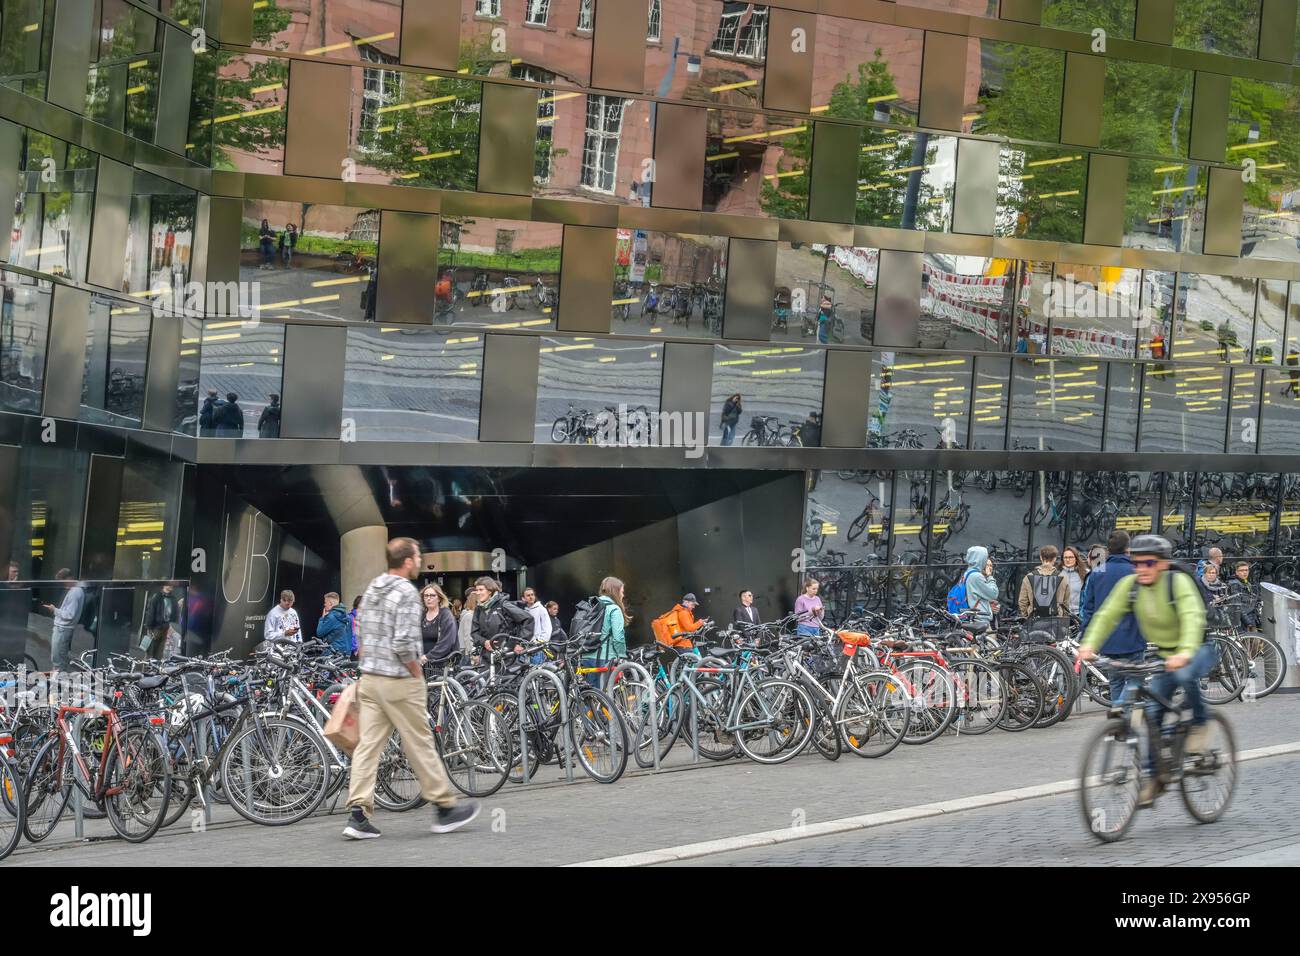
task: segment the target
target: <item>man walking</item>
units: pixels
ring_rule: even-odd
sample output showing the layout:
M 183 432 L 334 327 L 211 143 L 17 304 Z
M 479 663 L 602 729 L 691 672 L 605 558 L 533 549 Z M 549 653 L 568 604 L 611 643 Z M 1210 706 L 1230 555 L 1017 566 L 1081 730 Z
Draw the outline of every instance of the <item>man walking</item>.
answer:
M 382 834 L 371 821 L 378 761 L 395 727 L 407 760 L 421 785 L 421 796 L 435 806 L 432 833 L 449 833 L 476 818 L 479 808 L 476 803 L 457 803 L 433 739 L 427 707 L 427 691 L 420 662 L 422 651 L 421 602 L 411 580 L 419 574 L 422 557 L 418 544 L 412 538 L 400 537 L 387 542 L 387 572 L 372 580 L 362 599 L 359 650 L 361 675 L 356 693 L 360 706 L 360 740 L 352 758 L 348 804 L 351 814 L 343 835 L 350 839 L 375 839 Z
M 165 655 L 167 637 L 171 628 L 177 617 L 177 607 L 176 600 L 172 593 L 173 587 L 170 583 L 162 585 L 160 591 L 151 596 L 144 617 L 144 625 L 152 638 L 148 648 L 147 657 L 154 659 L 162 659 Z
M 296 611 L 293 607 L 295 596 L 291 590 L 285 590 L 281 592 L 279 603 L 269 611 L 264 623 L 264 640 L 268 642 L 284 638 L 302 642 L 300 622 Z
M 70 569 L 65 568 L 56 572 L 56 580 L 64 582 L 67 592 L 57 609 L 52 603 L 43 606 L 53 614 L 53 625 L 51 639 L 51 649 L 52 667 L 55 671 L 65 670 L 69 663 L 74 632 L 82 616 L 85 599 L 85 592 L 80 583 L 75 580 Z

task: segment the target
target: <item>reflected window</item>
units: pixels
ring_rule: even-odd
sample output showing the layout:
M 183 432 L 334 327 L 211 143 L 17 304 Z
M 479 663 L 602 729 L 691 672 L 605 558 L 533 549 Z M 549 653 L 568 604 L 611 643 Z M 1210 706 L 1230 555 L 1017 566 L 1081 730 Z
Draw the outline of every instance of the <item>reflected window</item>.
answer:
M 1103 451 L 1133 452 L 1136 447 L 1138 428 L 1141 366 L 1129 363 L 1111 362 L 1109 366 L 1105 403 L 1105 434 Z
M 1011 321 L 1017 287 L 1028 278 L 1021 261 L 935 253 L 926 253 L 923 260 L 923 286 L 918 345 L 923 348 L 967 350 L 1009 351 L 1011 347 Z
M 258 306 L 262 318 L 283 317 L 375 320 L 374 288 L 376 275 L 380 211 L 302 202 L 246 200 L 241 231 L 240 277 L 246 287 L 259 289 Z
M 727 0 L 722 5 L 722 10 L 714 37 L 709 46 L 709 52 L 749 59 L 760 60 L 765 59 L 768 15 L 768 7 L 760 5 Z
M 1194 71 L 1107 58 L 1100 145 L 1103 149 L 1149 155 L 1183 156 L 1187 154 L 1190 130 Z
M 532 25 L 543 26 L 547 25 L 550 5 L 550 0 L 527 0 L 525 16 L 525 22 Z
M 805 341 L 813 339 L 822 344 L 870 344 L 874 324 L 876 279 L 879 257 L 878 249 L 789 242 L 778 242 L 777 249 L 775 308 L 789 311 L 784 323 L 774 322 L 772 341 Z
M 204 437 L 278 437 L 282 378 L 282 361 L 285 332 L 281 324 L 232 321 L 209 321 L 204 323 L 201 346 L 200 397 L 198 415 L 199 436 Z
M 444 215 L 441 221 L 441 237 L 437 257 L 437 278 L 433 299 L 433 323 L 440 326 L 505 329 L 553 328 L 557 308 L 563 234 L 562 224 L 478 217 Z
M 1228 369 L 1218 366 L 1174 366 L 1158 364 L 1146 366 L 1140 425 L 1139 451 L 1200 452 L 1222 453 L 1226 425 L 1228 385 Z
M 996 236 L 1067 242 L 1081 242 L 1087 166 L 1087 154 L 1058 148 L 1004 145 L 1000 150 L 998 193 L 994 231 Z
M 541 341 L 534 441 L 541 443 L 597 444 L 605 447 L 674 445 L 686 442 L 685 420 L 660 421 L 658 414 L 663 361 L 662 346 L 655 343 L 597 341 L 586 337 L 562 338 L 544 337 Z M 703 435 L 695 435 L 693 441 L 702 443 Z
M 382 117 L 386 114 L 384 108 L 400 101 L 402 72 L 374 67 L 365 67 L 362 71 L 361 132 L 359 146 L 364 150 L 373 150 L 377 137 L 377 129 L 384 124 Z M 396 63 L 398 58 L 385 55 L 374 47 L 367 45 L 361 49 L 361 57 L 364 62 L 377 64 Z
M 971 358 L 883 351 L 872 354 L 871 393 L 874 397 L 869 422 L 869 444 L 873 446 L 907 448 L 937 448 L 956 443 L 964 445 L 969 426 L 968 408 L 971 388 Z
M 88 71 L 85 116 L 141 140 L 151 141 L 154 134 L 161 55 L 161 35 L 156 17 L 121 0 L 100 0 L 99 42 Z
M 584 187 L 602 192 L 611 193 L 615 187 L 619 144 L 622 131 L 623 116 L 626 100 L 616 97 L 590 94 L 587 98 L 587 119 L 584 135 L 581 182 Z
M 576 29 L 580 31 L 590 31 L 593 29 L 594 9 L 594 0 L 580 0 L 580 4 L 577 22 Z
M 790 346 L 756 347 L 730 346 L 714 345 L 714 352 L 709 445 L 784 446 L 819 445 L 825 358 L 825 350 Z
M 151 311 L 148 306 L 96 295 L 92 297 L 88 317 L 80 418 L 86 421 L 109 424 L 140 426 L 143 415 L 149 340 L 151 325 Z
M 1086 552 L 1091 545 L 1098 543 L 1104 546 L 1110 533 L 1122 529 L 1132 537 L 1153 532 L 1153 514 L 1158 506 L 1160 488 L 1158 475 L 1148 472 L 1122 472 L 1074 472 L 1071 484 L 1070 510 L 1071 514 L 1068 542 Z
M 0 370 L 0 409 L 7 411 L 38 413 L 42 407 L 44 376 L 50 315 L 51 287 L 49 282 L 10 272 L 0 272 Z
M 1060 115 L 1066 56 L 1062 51 L 984 39 L 979 42 L 980 76 L 976 103 L 968 103 L 962 126 L 968 132 L 1055 143 L 1060 137 Z
M 859 165 L 856 219 L 857 224 L 941 232 L 950 230 L 955 189 L 957 138 L 926 133 L 904 133 L 868 128 L 864 132 Z
M 554 141 L 555 102 L 558 95 L 548 90 L 538 91 L 537 122 L 534 167 L 534 182 L 542 185 L 549 180 L 552 161 L 555 154 Z M 516 64 L 511 67 L 511 77 L 529 82 L 548 85 L 555 83 L 555 74 L 526 64 Z
M 1195 164 L 1150 160 L 1132 156 L 1129 160 L 1125 207 L 1123 246 L 1177 252 L 1199 252 L 1203 245 L 1207 174 L 1204 168 Z
M 118 527 L 112 577 L 126 580 L 170 577 L 174 572 L 176 539 L 183 470 L 183 463 L 161 460 L 127 460 L 123 469 L 122 486 L 118 515 Z
M 1256 279 L 1214 275 L 1179 273 L 1172 356 L 1178 359 L 1240 363 L 1246 361 L 1251 353 L 1256 289 Z
M 724 309 L 728 244 L 727 237 L 679 233 L 652 232 L 638 229 L 618 229 L 615 256 L 615 279 L 611 302 L 611 331 L 616 334 L 664 334 L 678 337 L 715 338 L 720 336 Z
M 200 126 L 211 125 L 212 164 L 215 169 L 268 173 L 281 173 L 283 166 L 290 60 L 274 57 L 216 51 L 220 62 L 216 67 L 215 100 L 211 117 L 200 120 Z M 284 11 L 283 16 L 287 24 L 289 15 Z
M 788 118 L 711 109 L 708 114 L 703 191 L 703 211 L 794 219 L 806 219 L 809 185 L 806 173 L 812 142 L 812 124 Z
M 475 441 L 478 435 L 484 337 L 480 334 L 459 334 L 412 327 L 399 328 L 352 326 L 348 331 L 343 403 L 343 417 L 354 422 L 358 441 Z
M 24 164 L 20 177 L 22 191 L 15 203 L 8 261 L 26 268 L 79 281 L 84 279 L 89 248 L 90 227 L 98 159 L 94 153 L 33 130 L 27 130 L 25 136 Z
M 535 180 L 534 195 L 549 198 L 562 198 L 635 205 L 650 205 L 652 184 L 646 177 L 653 148 L 653 130 L 650 122 L 651 104 L 643 100 L 567 92 L 549 93 L 539 92 L 538 115 L 540 120 L 543 108 L 550 107 L 553 115 L 542 126 L 553 127 L 551 137 L 540 139 L 534 167 L 544 153 L 549 163 L 547 179 L 543 182 Z
M 479 16 L 496 18 L 501 16 L 501 0 L 474 0 L 475 6 L 475 13 Z
M 1107 395 L 1106 384 L 1107 366 L 1098 362 L 1081 362 L 1052 359 L 1016 359 L 1012 386 L 1013 404 L 1011 427 L 1012 447 L 1051 451 L 1101 451 L 1104 413 Z
M 1226 448 L 1227 453 L 1252 454 L 1257 448 L 1260 414 L 1260 393 L 1262 370 L 1253 368 L 1237 368 L 1232 370 L 1232 390 L 1230 404 L 1230 415 Z
M 647 41 L 656 42 L 660 40 L 662 27 L 662 0 L 648 0 Z
M 1284 358 L 1284 333 L 1287 310 L 1287 299 L 1289 283 L 1285 280 L 1261 278 L 1258 282 L 1256 305 L 1256 322 L 1253 353 L 1250 361 L 1255 364 L 1281 364 Z
M 1107 357 L 1133 357 L 1135 348 L 1134 328 L 1140 318 L 1143 275 L 1142 270 L 1108 266 L 1076 265 L 1057 263 L 1047 308 L 1052 321 L 1051 353 L 1058 355 L 1077 355 Z
M 1262 423 L 1260 428 L 1259 449 L 1260 453 L 1280 453 L 1291 454 L 1300 453 L 1300 364 L 1290 364 L 1284 369 L 1269 369 L 1264 371 L 1262 407 Z

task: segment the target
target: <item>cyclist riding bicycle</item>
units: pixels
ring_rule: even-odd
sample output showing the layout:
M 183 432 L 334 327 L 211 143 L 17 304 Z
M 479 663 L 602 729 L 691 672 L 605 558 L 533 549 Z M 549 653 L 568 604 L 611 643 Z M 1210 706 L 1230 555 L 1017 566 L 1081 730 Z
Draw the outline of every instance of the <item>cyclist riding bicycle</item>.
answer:
M 1143 639 L 1156 646 L 1166 670 L 1152 679 L 1151 690 L 1168 700 L 1177 688 L 1183 689 L 1192 717 L 1184 748 L 1187 754 L 1203 753 L 1207 744 L 1209 711 L 1201 691 L 1200 680 L 1210 672 L 1216 660 L 1214 647 L 1204 641 L 1206 615 L 1204 602 L 1193 576 L 1171 565 L 1172 544 L 1159 535 L 1145 534 L 1133 538 L 1129 549 L 1135 573 L 1120 580 L 1090 620 L 1078 655 L 1084 662 L 1097 656 L 1097 650 L 1127 615 L 1132 612 Z M 1150 806 L 1162 787 L 1152 772 L 1139 795 L 1138 806 Z M 1150 703 L 1152 726 L 1160 727 L 1164 714 L 1161 704 Z

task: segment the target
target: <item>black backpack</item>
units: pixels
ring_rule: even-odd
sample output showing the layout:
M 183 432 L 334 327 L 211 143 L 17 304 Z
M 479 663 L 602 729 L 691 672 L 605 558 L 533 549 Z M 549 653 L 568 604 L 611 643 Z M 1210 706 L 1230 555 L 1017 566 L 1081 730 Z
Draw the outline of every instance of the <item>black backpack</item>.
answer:
M 1061 578 L 1059 572 L 1048 575 L 1035 572 L 1029 575 L 1033 605 L 1031 609 L 1031 616 L 1038 617 L 1048 617 L 1055 616 L 1060 612 L 1056 600 Z
M 520 600 L 504 601 L 501 608 L 502 613 L 506 619 L 507 629 L 514 639 L 521 642 L 531 642 L 535 635 L 535 620 L 525 604 Z
M 1200 577 L 1196 574 L 1194 569 L 1181 562 L 1172 561 L 1170 567 L 1171 574 L 1167 575 L 1168 602 L 1174 604 L 1173 579 L 1173 573 L 1180 573 L 1188 576 L 1195 586 L 1198 594 L 1207 610 L 1212 606 L 1213 596 Z M 1139 585 L 1135 577 L 1130 589 L 1128 603 L 1130 613 L 1133 609 Z
M 591 596 L 578 602 L 567 633 L 572 639 L 578 639 L 602 633 L 605 615 L 605 606 L 600 600 L 598 596 Z

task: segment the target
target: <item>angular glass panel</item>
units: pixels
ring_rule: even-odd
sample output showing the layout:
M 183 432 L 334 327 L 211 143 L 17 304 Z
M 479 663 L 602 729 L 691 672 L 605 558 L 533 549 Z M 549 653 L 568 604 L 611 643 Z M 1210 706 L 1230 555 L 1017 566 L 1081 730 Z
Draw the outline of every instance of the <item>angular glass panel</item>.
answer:
M 484 338 L 481 334 L 463 335 L 426 329 L 353 326 L 348 329 L 343 417 L 355 422 L 358 441 L 475 441 L 478 436 Z
M 1122 358 L 1133 356 L 1136 344 L 1135 327 L 1140 323 L 1143 276 L 1141 270 L 1106 266 L 1078 265 L 1057 263 L 1047 310 L 1052 319 L 1051 353 L 1059 355 L 1085 355 Z
M 920 97 L 920 61 L 924 40 L 923 30 L 892 25 L 819 15 L 817 19 L 816 59 L 813 73 L 812 111 L 817 115 L 882 123 L 906 124 L 915 122 Z
M 240 278 L 247 288 L 258 288 L 261 317 L 292 317 L 322 319 L 374 319 L 373 284 L 376 272 L 380 217 L 380 210 L 269 200 L 245 200 L 241 233 Z
M 1108 535 L 1115 530 L 1124 530 L 1132 536 L 1151 532 L 1159 497 L 1159 476 L 1149 472 L 1075 472 L 1071 486 L 1071 514 L 1069 543 L 1086 552 L 1094 544 L 1100 543 L 1104 548 Z
M 1175 366 L 1158 364 L 1146 366 L 1138 451 L 1200 452 L 1222 453 L 1226 424 L 1228 385 L 1228 369 L 1221 366 Z
M 0 4 L 0 84 L 39 99 L 44 97 L 45 92 L 55 4 L 52 0 L 3 0 Z
M 659 33 L 673 39 L 667 46 L 652 44 L 647 47 L 642 92 L 656 96 L 708 102 L 726 106 L 762 107 L 769 9 L 765 5 L 715 0 L 699 0 L 691 4 L 670 4 L 660 14 Z
M 163 304 L 167 308 L 166 295 L 179 308 L 181 294 L 189 278 L 192 254 L 194 223 L 197 205 L 197 193 L 180 185 L 137 169 L 133 175 L 133 189 L 128 223 L 123 290 L 133 295 L 157 297 L 165 293 Z
M 1125 198 L 1125 223 L 1123 241 L 1125 247 L 1180 252 L 1198 252 L 1203 248 L 1207 173 L 1205 167 L 1192 164 L 1130 157 Z
M 792 438 L 794 430 L 810 430 L 819 435 L 826 350 L 793 346 L 754 347 L 718 345 L 714 348 L 709 445 L 736 444 L 751 446 L 821 443 Z M 733 405 L 733 415 L 739 415 L 733 436 L 724 436 L 722 421 L 724 406 Z
M 86 117 L 145 141 L 152 141 L 156 118 L 162 35 L 156 19 L 148 13 L 121 0 L 101 0 L 98 49 L 92 56 L 87 82 Z
M 254 5 L 252 46 L 307 57 L 321 57 L 337 60 L 366 60 L 374 54 L 391 57 L 395 61 L 399 53 L 402 5 L 391 0 L 352 0 L 344 11 L 324 4 L 302 9 L 290 0 L 267 0 Z
M 859 170 L 856 220 L 858 224 L 941 232 L 950 230 L 955 189 L 957 138 L 923 132 L 913 133 L 867 128 L 863 133 Z
M 923 348 L 981 351 L 1011 351 L 1011 321 L 1017 287 L 1029 280 L 1023 261 L 926 252 L 923 262 L 923 285 L 921 319 L 918 334 L 918 345 Z
M 928 560 L 931 565 L 963 566 L 968 547 L 979 546 L 988 548 L 995 565 L 995 577 L 1005 578 L 1007 563 L 1023 559 L 1027 547 L 1029 509 L 1033 499 L 1013 483 L 988 485 L 977 481 L 978 473 L 938 471 L 935 475 L 934 502 Z M 955 573 L 946 583 L 950 586 L 957 577 Z
M 615 257 L 615 279 L 611 301 L 611 331 L 615 334 L 660 334 L 696 338 L 716 338 L 720 336 L 725 297 L 728 242 L 727 237 L 677 233 L 653 232 L 637 229 L 618 229 Z
M 820 472 L 816 483 L 809 492 L 806 512 L 804 546 L 809 551 L 809 565 L 831 564 L 841 554 L 847 563 L 883 564 L 887 556 L 890 532 L 893 472 L 841 470 Z
M 1161 156 L 1186 156 L 1189 142 L 1194 72 L 1190 70 L 1107 58 L 1100 145 L 1107 150 Z
M 1011 359 L 988 356 L 975 356 L 974 397 L 972 401 L 971 442 L 970 447 L 979 450 L 1003 450 L 1006 446 L 1007 411 L 1011 374 Z
M 284 328 L 282 324 L 232 321 L 209 321 L 204 323 L 201 346 L 200 403 L 198 414 L 199 436 L 204 437 L 258 437 L 262 413 L 268 406 L 280 404 L 283 368 Z
M 869 424 L 869 441 L 874 446 L 908 448 L 938 448 L 953 437 L 963 443 L 968 430 L 968 412 L 971 384 L 971 358 L 927 354 L 882 351 L 872 353 L 871 393 L 876 399 Z
M 1014 352 L 1022 354 L 1045 354 L 1048 350 L 1048 340 L 1055 293 L 1052 283 L 1053 263 L 1041 260 L 1021 261 L 1012 260 L 1007 267 L 1020 277 L 1017 281 L 1013 274 L 1012 282 L 1017 286 L 1016 299 Z
M 1139 414 L 1139 397 L 1141 366 L 1128 363 L 1110 362 L 1106 395 L 1106 427 L 1103 451 L 1134 452 L 1136 445 Z
M 1141 314 L 1137 331 L 1137 358 L 1161 360 L 1169 357 L 1175 311 L 1175 288 L 1180 297 L 1186 295 L 1186 288 L 1177 286 L 1177 273 L 1144 270 L 1141 294 Z
M 16 574 L 20 580 L 53 580 L 61 568 L 78 569 L 80 562 L 82 529 L 90 454 L 72 449 L 38 445 L 24 446 L 20 456 L 18 480 L 13 490 L 14 524 L 10 560 L 18 565 Z
M 434 324 L 460 327 L 506 329 L 554 327 L 558 298 L 563 232 L 562 224 L 463 216 L 442 218 L 441 241 L 438 250 Z
M 603 447 L 645 447 L 685 443 L 681 417 L 671 424 L 660 421 L 658 414 L 663 361 L 662 346 L 655 343 L 545 337 L 541 340 L 534 441 L 541 443 L 597 444 Z M 692 433 L 698 443 L 704 436 Z
M 1261 0 L 1201 0 L 1195 3 L 1183 2 L 1174 4 L 1174 22 L 1173 43 L 1175 47 L 1212 52 L 1230 56 L 1254 58 L 1258 49 Z
M 1241 222 L 1241 258 L 1293 262 L 1300 246 L 1300 188 L 1300 157 L 1291 156 L 1284 160 L 1260 156 L 1253 183 L 1246 183 Z M 1280 152 L 1280 146 L 1268 146 L 1269 151 Z M 1241 157 L 1232 157 L 1231 161 L 1240 162 Z
M 202 320 L 195 316 L 185 316 L 181 318 L 182 335 L 178 358 L 178 379 L 175 408 L 173 414 L 173 431 L 192 436 L 197 434 L 198 420 L 199 384 L 201 371 L 200 348 L 202 333 Z
M 703 192 L 703 211 L 742 215 L 754 215 L 792 219 L 806 219 L 809 188 L 807 170 L 812 144 L 812 124 L 787 117 L 775 117 L 721 110 L 711 110 L 708 115 Z
M 1214 275 L 1180 273 L 1179 278 L 1178 306 L 1176 310 L 1172 355 L 1177 359 L 1239 363 L 1246 361 L 1251 354 L 1256 286 L 1256 279 Z
M 1276 453 L 1291 454 L 1300 453 L 1300 366 L 1290 366 L 1285 369 L 1269 369 L 1264 371 L 1262 421 L 1260 428 L 1259 453 Z
M 51 301 L 51 284 L 16 273 L 0 272 L 0 293 L 3 297 L 0 307 L 0 409 L 17 412 L 37 413 L 41 410 Z
M 650 122 L 651 103 L 612 96 L 558 93 L 553 98 L 553 117 L 538 126 L 548 125 L 554 128 L 550 140 L 540 140 L 549 151 L 549 173 L 546 182 L 534 181 L 534 195 L 549 198 L 569 198 L 621 204 L 650 206 L 652 182 L 642 182 L 650 168 L 647 162 L 653 155 L 653 129 Z
M 822 344 L 870 344 L 875 312 L 875 286 L 879 255 L 878 249 L 799 243 L 781 242 L 777 244 L 776 297 L 778 302 L 789 303 L 790 314 L 784 328 L 773 326 L 772 341 L 803 341 L 814 339 Z
M 1056 143 L 1060 138 L 1061 108 L 1066 56 L 1062 51 L 984 39 L 978 42 L 980 72 L 977 101 L 973 105 L 967 92 L 968 105 L 963 120 L 963 130 L 973 133 Z
M 352 71 L 353 99 L 361 104 L 359 117 L 354 117 L 349 155 L 354 164 L 353 173 L 356 181 L 473 191 L 477 183 L 479 128 L 482 86 L 478 81 L 453 79 L 440 76 L 378 69 L 358 68 Z
M 1181 557 L 1191 556 L 1190 536 L 1193 516 L 1193 494 L 1195 486 L 1195 472 L 1163 472 L 1162 510 L 1159 533 L 1169 539 L 1174 546 L 1175 555 Z
M 1071 451 L 1100 451 L 1106 390 L 1106 365 L 1098 362 L 1077 362 L 1052 359 L 1018 359 L 1015 363 L 1015 377 L 1012 383 L 1011 436 L 1014 448 L 1028 447 L 1040 450 Z
M 85 278 L 98 158 L 95 154 L 33 130 L 26 130 L 24 165 L 20 177 L 22 193 L 15 202 L 9 257 L 11 263 L 50 274 L 80 281 Z
M 211 160 L 214 169 L 278 174 L 283 171 L 289 76 L 289 60 L 252 54 L 246 55 L 216 50 L 215 94 L 211 115 L 199 119 L 196 127 L 200 132 L 211 127 Z
M 1256 364 L 1281 364 L 1285 355 L 1284 344 L 1284 332 L 1287 309 L 1288 281 L 1263 278 L 1258 280 L 1258 290 L 1256 304 L 1256 323 L 1252 362 Z
M 926 547 L 929 539 L 930 497 L 933 474 L 927 471 L 898 471 L 895 476 L 893 520 L 893 538 L 889 562 L 894 565 L 924 565 L 926 561 Z
M 1279 480 L 1278 473 L 1247 472 L 1243 473 L 1201 472 L 1198 476 L 1199 482 L 1193 554 L 1204 555 L 1211 548 L 1219 548 L 1227 558 L 1271 553 Z M 1225 561 L 1224 578 L 1229 575 L 1229 566 Z
M 563 3 L 557 0 L 529 0 L 524 4 L 511 4 L 503 0 L 461 0 L 459 72 L 477 75 L 501 75 L 522 68 L 548 73 L 553 79 L 536 81 L 562 87 L 590 86 L 592 54 L 592 11 L 590 1 Z
M 1135 32 L 1136 14 L 1136 0 L 1103 0 L 1082 4 L 1074 0 L 1042 0 L 1042 26 L 1087 33 L 1098 27 L 1106 30 L 1109 37 L 1132 38 Z
M 1256 451 L 1259 426 L 1261 370 L 1253 368 L 1238 368 L 1233 370 L 1229 425 L 1226 449 L 1227 453 L 1251 454 Z
M 1077 243 L 1083 239 L 1083 213 L 1086 187 L 1087 153 L 1054 147 L 1021 146 L 1007 144 L 1000 149 L 998 195 L 994 232 L 995 236 Z
M 180 504 L 183 463 L 163 460 L 127 460 L 124 467 L 118 517 L 118 530 L 113 567 L 113 579 L 132 579 L 169 578 L 174 572 L 176 541 Z
M 151 317 L 149 306 L 97 295 L 92 297 L 87 322 L 87 334 L 80 417 L 83 421 L 139 427 L 143 414 Z

